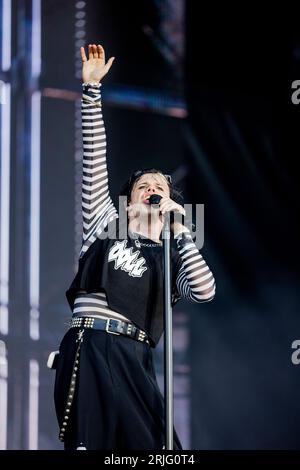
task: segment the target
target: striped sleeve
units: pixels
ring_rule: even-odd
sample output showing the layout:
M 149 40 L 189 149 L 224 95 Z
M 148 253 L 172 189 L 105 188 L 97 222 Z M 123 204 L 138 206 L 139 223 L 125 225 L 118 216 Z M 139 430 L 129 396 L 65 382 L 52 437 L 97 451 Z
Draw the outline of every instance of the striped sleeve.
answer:
M 80 254 L 80 258 L 84 254 L 110 221 L 118 217 L 117 211 L 110 197 L 108 185 L 108 178 L 106 158 L 106 135 L 102 112 L 101 93 L 100 91 L 101 83 L 84 83 L 81 103 L 82 125 L 83 151 L 82 197 L 83 239 Z
M 214 298 L 216 290 L 216 285 L 214 277 L 208 266 L 196 246 L 189 232 L 186 232 L 182 238 L 178 237 L 175 237 L 180 258 L 181 265 L 176 278 L 176 286 L 180 296 L 194 302 L 206 302 L 211 300 Z

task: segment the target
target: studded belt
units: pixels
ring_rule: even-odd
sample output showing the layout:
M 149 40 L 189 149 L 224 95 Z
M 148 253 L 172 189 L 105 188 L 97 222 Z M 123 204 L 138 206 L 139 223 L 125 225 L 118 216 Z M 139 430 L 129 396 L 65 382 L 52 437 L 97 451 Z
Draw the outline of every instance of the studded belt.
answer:
M 150 345 L 147 334 L 142 330 L 138 328 L 133 324 L 120 320 L 111 318 L 103 319 L 91 317 L 77 317 L 72 319 L 70 328 L 81 328 L 101 330 L 105 331 L 108 333 L 112 334 L 128 336 L 138 341 L 145 342 Z

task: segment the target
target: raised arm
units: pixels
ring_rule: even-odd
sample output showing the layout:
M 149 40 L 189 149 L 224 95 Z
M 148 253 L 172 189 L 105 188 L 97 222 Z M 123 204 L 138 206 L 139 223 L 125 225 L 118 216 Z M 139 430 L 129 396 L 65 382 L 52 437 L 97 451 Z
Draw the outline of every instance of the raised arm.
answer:
M 81 46 L 83 89 L 81 104 L 82 118 L 83 154 L 82 201 L 83 235 L 80 257 L 87 251 L 89 247 L 109 222 L 118 216 L 116 208 L 113 204 L 109 193 L 106 157 L 106 136 L 102 113 L 101 92 L 101 80 L 108 72 L 113 62 L 113 56 L 105 65 L 105 53 L 102 45 L 89 45 L 89 59 L 87 59 L 84 48 Z

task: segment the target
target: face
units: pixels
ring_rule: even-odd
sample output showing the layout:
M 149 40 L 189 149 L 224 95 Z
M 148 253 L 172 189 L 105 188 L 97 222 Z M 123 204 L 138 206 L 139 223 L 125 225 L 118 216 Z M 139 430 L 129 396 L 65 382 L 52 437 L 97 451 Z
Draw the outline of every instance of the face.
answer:
M 135 183 L 132 189 L 131 194 L 131 204 L 143 204 L 146 206 L 150 206 L 149 199 L 152 194 L 156 194 L 160 195 L 164 197 L 170 197 L 170 190 L 166 178 L 162 174 L 156 173 L 146 173 L 139 178 Z

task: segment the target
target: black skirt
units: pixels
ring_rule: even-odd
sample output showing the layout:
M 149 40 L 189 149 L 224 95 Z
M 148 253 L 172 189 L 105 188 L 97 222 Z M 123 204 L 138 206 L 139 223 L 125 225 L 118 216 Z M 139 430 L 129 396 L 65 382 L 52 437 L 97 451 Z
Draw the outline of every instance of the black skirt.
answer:
M 148 344 L 120 335 L 111 334 L 104 331 L 86 329 L 81 333 L 79 328 L 69 328 L 60 345 L 60 353 L 57 365 L 54 393 L 56 412 L 60 429 L 60 438 L 64 443 L 65 449 L 75 450 L 79 448 L 91 450 L 161 450 L 165 444 L 164 401 L 158 385 L 153 364 L 152 349 Z M 182 450 L 182 446 L 174 427 L 174 450 Z

